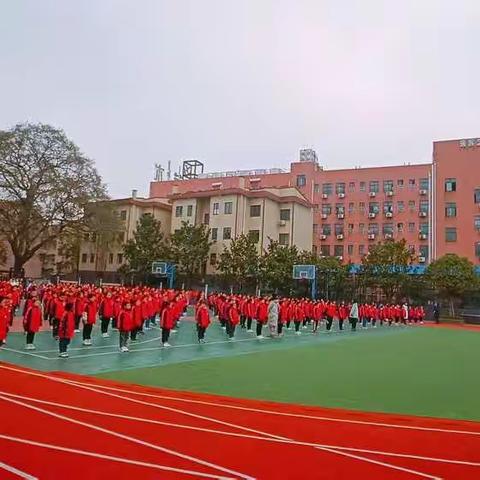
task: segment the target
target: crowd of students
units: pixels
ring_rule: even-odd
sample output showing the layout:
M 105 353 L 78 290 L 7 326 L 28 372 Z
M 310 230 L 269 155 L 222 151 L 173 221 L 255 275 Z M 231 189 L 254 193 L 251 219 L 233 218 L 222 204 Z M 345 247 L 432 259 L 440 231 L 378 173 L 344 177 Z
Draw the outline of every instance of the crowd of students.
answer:
M 269 297 L 260 297 L 240 295 L 211 294 L 205 299 L 200 291 L 187 291 L 163 290 L 147 287 L 106 286 L 102 288 L 92 285 L 62 284 L 45 284 L 26 288 L 9 282 L 0 282 L 0 346 L 6 342 L 8 331 L 14 320 L 15 313 L 23 316 L 23 326 L 26 336 L 26 349 L 33 350 L 35 336 L 45 322 L 50 326 L 53 338 L 59 342 L 59 356 L 66 358 L 69 343 L 76 333 L 81 333 L 83 346 L 92 346 L 92 331 L 95 324 L 99 323 L 102 338 L 109 337 L 111 329 L 119 330 L 119 351 L 129 352 L 128 343 L 137 341 L 137 337 L 158 323 L 161 330 L 161 345 L 169 347 L 170 333 L 176 331 L 176 326 L 190 304 L 194 305 L 195 324 L 199 343 L 205 343 L 205 333 L 211 322 L 211 310 L 230 340 L 234 339 L 237 326 L 255 334 L 260 339 L 264 338 L 263 329 L 268 327 L 268 336 L 281 338 L 284 329 L 294 329 L 296 335 L 300 335 L 302 330 L 310 328 L 314 334 L 319 331 L 320 325 L 325 324 L 326 332 L 331 332 L 333 323 L 338 321 L 338 330 L 342 331 L 347 321 L 355 332 L 358 321 L 363 328 L 386 324 L 391 326 L 414 323 L 424 323 L 425 311 L 423 307 L 404 304 L 364 304 L 317 300 Z M 24 300 L 22 313 L 20 309 L 22 298 Z

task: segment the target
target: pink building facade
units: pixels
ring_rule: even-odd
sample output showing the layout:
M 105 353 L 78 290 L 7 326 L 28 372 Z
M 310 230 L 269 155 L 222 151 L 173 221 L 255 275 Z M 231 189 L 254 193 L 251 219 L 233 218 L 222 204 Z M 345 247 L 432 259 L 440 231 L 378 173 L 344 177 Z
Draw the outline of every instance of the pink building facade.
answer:
M 325 170 L 314 160 L 293 162 L 289 172 L 275 173 L 260 171 L 219 174 L 196 179 L 152 182 L 150 186 L 150 197 L 167 197 L 173 194 L 208 190 L 240 187 L 253 189 L 271 187 L 295 186 L 313 205 L 313 228 L 312 249 L 320 255 L 340 257 L 343 262 L 359 263 L 372 244 L 389 239 L 398 240 L 404 238 L 420 264 L 425 264 L 447 253 L 455 253 L 468 258 L 478 266 L 480 262 L 480 138 L 434 142 L 432 162 L 425 164 L 334 170 Z

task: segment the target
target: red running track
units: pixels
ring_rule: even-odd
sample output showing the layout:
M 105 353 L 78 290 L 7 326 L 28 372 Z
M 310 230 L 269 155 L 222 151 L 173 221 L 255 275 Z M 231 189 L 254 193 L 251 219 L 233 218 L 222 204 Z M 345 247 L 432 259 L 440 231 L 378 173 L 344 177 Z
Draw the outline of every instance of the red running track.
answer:
M 190 479 L 194 478 L 229 479 L 441 479 L 480 479 L 480 423 L 349 411 L 273 403 L 159 389 L 107 381 L 71 374 L 39 372 L 0 362 L 0 478 L 5 479 L 132 479 Z

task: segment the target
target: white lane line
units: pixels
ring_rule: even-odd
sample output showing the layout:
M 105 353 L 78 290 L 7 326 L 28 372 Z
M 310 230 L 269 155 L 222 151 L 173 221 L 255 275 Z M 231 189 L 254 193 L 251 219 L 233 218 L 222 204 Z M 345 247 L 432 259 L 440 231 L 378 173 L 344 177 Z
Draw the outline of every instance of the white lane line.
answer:
M 242 438 L 284 444 L 312 447 L 321 447 L 325 449 L 329 448 L 334 449 L 385 456 L 389 456 L 403 458 L 407 458 L 425 461 L 480 467 L 480 463 L 462 460 L 449 459 L 423 456 L 405 453 L 386 452 L 386 451 L 357 448 L 335 445 L 323 444 L 293 440 L 283 440 L 275 438 L 269 438 L 262 436 L 244 434 L 200 427 L 156 420 L 141 417 L 137 417 L 89 409 L 40 399 L 6 392 L 0 391 L 0 395 L 26 400 L 37 403 L 70 410 L 107 417 L 118 418 L 131 421 L 176 428 Z
M 84 450 L 80 450 L 46 443 L 39 442 L 27 439 L 0 434 L 0 440 L 9 441 L 63 452 L 117 462 L 131 465 L 167 471 L 200 477 L 211 478 L 217 480 L 236 480 L 231 477 L 226 477 L 188 470 L 157 464 L 127 459 L 122 457 L 117 457 Z
M 290 413 L 247 407 L 226 404 L 215 402 L 211 402 L 178 397 L 165 395 L 153 394 L 92 383 L 87 383 L 69 379 L 70 382 L 81 385 L 94 386 L 102 389 L 141 396 L 166 400 L 170 400 L 188 403 L 211 406 L 272 415 L 307 419 L 319 421 L 328 421 L 342 423 L 363 425 L 390 428 L 425 431 L 452 434 L 460 434 L 476 436 L 480 436 L 480 432 L 464 430 L 435 428 L 436 427 L 427 427 L 393 424 L 381 422 L 374 422 L 358 420 L 354 420 L 331 417 Z
M 234 424 L 209 417 L 195 414 L 186 411 L 142 401 L 119 395 L 102 391 L 91 387 L 81 386 L 63 379 L 48 376 L 48 375 L 25 371 L 24 373 L 45 378 L 60 383 L 62 383 L 96 392 L 105 395 L 118 398 L 132 402 L 147 405 L 156 408 L 163 409 L 193 417 L 198 418 L 216 423 L 225 425 L 242 430 L 273 438 L 284 440 L 291 440 L 290 438 L 282 437 L 265 432 Z M 429 478 L 432 480 L 438 480 L 438 478 L 419 472 L 411 470 L 411 473 L 422 477 Z M 384 466 L 391 469 L 405 471 L 402 467 L 385 463 Z M 377 462 L 368 458 L 357 456 L 357 459 L 370 463 L 377 463 Z M 330 453 L 336 453 L 332 448 Z M 321 450 L 321 447 L 314 447 Z M 0 365 L 3 369 L 5 367 Z M 3 397 L 4 399 L 9 397 Z
M 0 462 L 0 469 L 2 469 L 11 473 L 23 479 L 28 480 L 38 480 L 38 478 L 31 475 L 3 462 Z
M 41 355 L 35 353 L 27 352 L 22 350 L 18 350 L 10 348 L 4 346 L 0 348 L 0 352 L 3 350 L 18 354 L 35 357 L 38 358 L 45 360 L 51 360 L 51 357 L 49 357 Z
M 0 395 L 0 399 L 12 403 L 22 406 L 28 409 L 34 410 L 43 414 L 69 422 L 78 425 L 108 434 L 143 446 L 149 448 L 167 453 L 192 462 L 242 478 L 246 480 L 253 480 L 253 477 L 249 476 L 207 461 L 158 445 L 148 442 L 101 427 L 88 423 L 77 420 L 43 409 L 34 406 L 24 402 L 10 398 L 6 396 Z

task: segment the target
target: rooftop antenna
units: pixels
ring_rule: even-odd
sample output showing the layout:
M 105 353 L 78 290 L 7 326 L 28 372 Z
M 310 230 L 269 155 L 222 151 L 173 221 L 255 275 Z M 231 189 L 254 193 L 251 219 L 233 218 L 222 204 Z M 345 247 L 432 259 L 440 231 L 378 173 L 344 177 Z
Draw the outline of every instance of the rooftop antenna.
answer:
M 163 175 L 164 169 L 161 164 L 157 163 L 155 163 L 155 173 L 154 180 L 157 181 L 163 181 Z
M 172 161 L 168 160 L 167 173 L 167 180 L 171 180 L 171 162 Z

